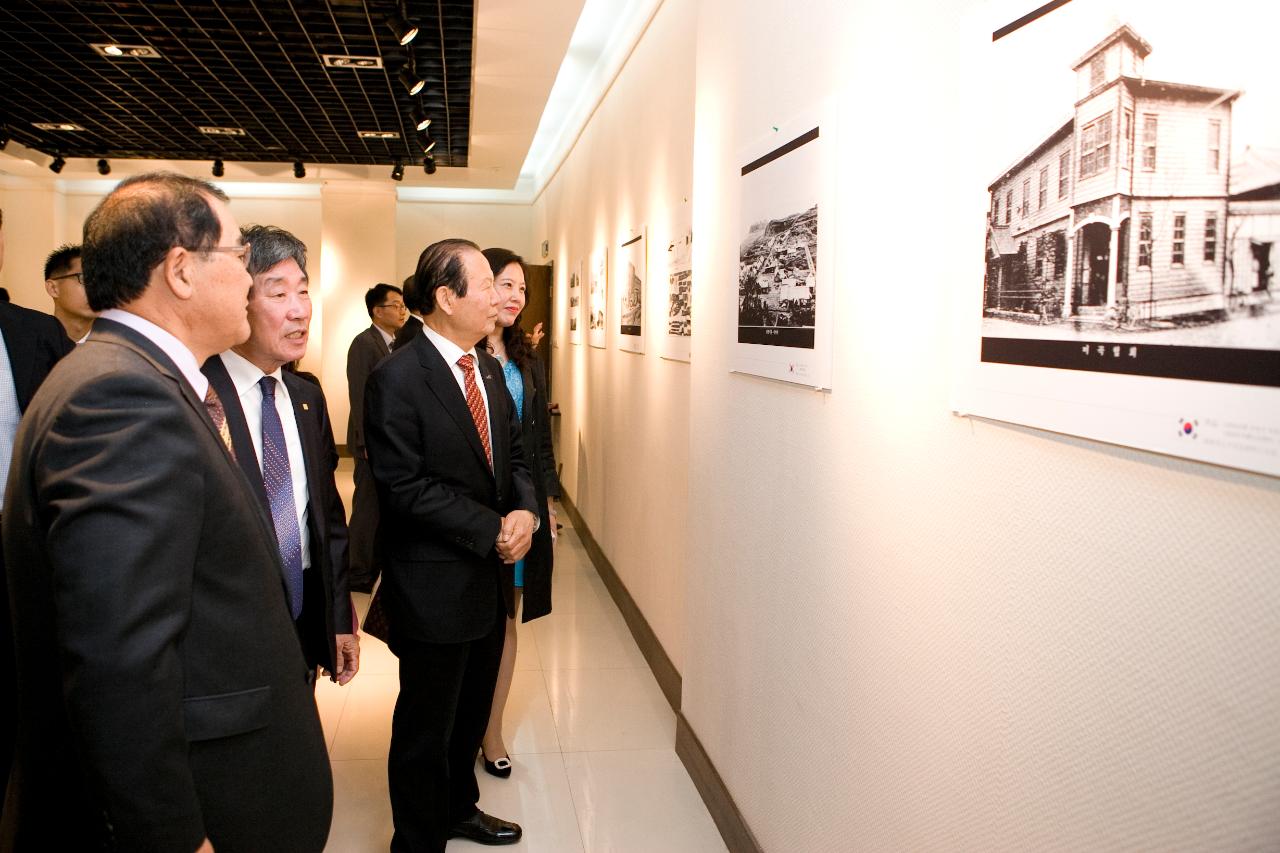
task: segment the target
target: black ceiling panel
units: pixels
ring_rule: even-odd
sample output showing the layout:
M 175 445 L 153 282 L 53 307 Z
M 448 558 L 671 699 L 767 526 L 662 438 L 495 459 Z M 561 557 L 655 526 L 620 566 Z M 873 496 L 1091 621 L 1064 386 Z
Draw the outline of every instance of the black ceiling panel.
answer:
M 403 5 L 389 0 L 217 0 L 213 2 L 126 2 L 99 0 L 6 0 L 0 8 L 0 121 L 11 138 L 31 148 L 65 157 L 256 161 L 367 165 L 422 162 L 422 140 L 412 124 L 411 109 L 419 101 L 430 119 L 438 166 L 467 165 L 471 95 L 474 6 L 472 0 L 408 0 L 402 8 L 421 31 L 408 48 L 401 47 L 385 21 Z M 89 46 L 95 43 L 147 45 L 160 53 L 157 59 L 103 57 Z M 326 68 L 324 54 L 382 57 L 384 69 Z M 412 98 L 396 77 L 410 52 L 427 87 Z M 244 137 L 207 136 L 199 126 L 242 127 Z M 398 132 L 399 140 L 362 140 L 356 133 L 369 130 Z M 32 125 L 52 122 L 78 124 L 84 131 L 42 131 Z

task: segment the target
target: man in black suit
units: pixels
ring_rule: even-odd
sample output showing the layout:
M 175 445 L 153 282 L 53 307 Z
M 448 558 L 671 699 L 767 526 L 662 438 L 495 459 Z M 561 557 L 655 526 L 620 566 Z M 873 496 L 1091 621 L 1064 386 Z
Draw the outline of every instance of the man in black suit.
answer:
M 287 231 L 269 226 L 252 226 L 242 230 L 242 238 L 253 247 L 249 268 L 253 281 L 248 308 L 250 338 L 207 361 L 202 369 L 223 402 L 236 458 L 265 511 L 271 515 L 285 572 L 281 579 L 308 665 L 326 670 L 337 683 L 345 686 L 358 671 L 359 647 L 347 585 L 347 528 L 344 509 L 333 478 L 338 458 L 323 392 L 319 386 L 281 368 L 305 356 L 312 310 L 304 244 Z
M 18 431 L 2 523 L 14 612 L 19 713 L 18 749 L 0 833 L 1 850 L 322 851 L 332 812 L 332 779 L 322 730 L 292 622 L 280 591 L 281 566 L 272 528 L 231 453 L 222 404 L 199 369 L 200 362 L 247 337 L 248 253 L 224 194 L 208 183 L 176 174 L 149 173 L 121 182 L 90 215 L 84 226 L 83 259 L 90 305 L 102 312 L 88 341 L 68 355 L 37 392 Z
M 507 617 L 514 614 L 511 565 L 528 551 L 537 522 L 538 503 L 521 448 L 521 427 L 498 362 L 475 345 L 494 328 L 499 300 L 488 263 L 473 242 L 447 239 L 427 247 L 420 257 L 408 304 L 426 318 L 423 333 L 378 364 L 368 382 L 364 423 L 370 463 L 378 489 L 387 557 L 381 588 L 392 648 L 400 662 L 400 691 L 394 714 L 388 768 L 395 831 L 391 851 L 441 853 L 449 837 L 463 837 L 488 844 L 516 843 L 521 827 L 478 811 L 475 760 L 488 718 Z
M 6 302 L 0 302 L 0 338 L 4 342 L 0 352 L 0 491 L 7 479 L 15 436 L 22 413 L 26 410 L 36 390 L 45 379 L 55 363 L 74 348 L 56 318 Z M 5 687 L 0 693 L 0 806 L 1 808 L 13 758 L 16 700 L 13 694 L 14 684 L 11 678 L 5 677 L 0 681 Z M 7 586 L 4 580 L 3 548 L 0 548 L 0 673 L 13 673 L 13 649 Z M 4 266 L 3 213 L 0 210 L 0 267 Z M 3 514 L 3 495 L 0 493 L 0 514 Z
M 364 391 L 368 376 L 379 361 L 388 354 L 396 332 L 403 326 L 407 315 L 401 289 L 385 283 L 380 283 L 366 291 L 365 302 L 372 324 L 352 339 L 347 356 L 346 371 L 350 406 L 347 435 L 347 448 L 354 460 L 354 491 L 350 527 L 350 586 L 353 591 L 370 592 L 380 572 L 375 545 L 378 517 L 376 491 L 369 469 L 363 431 Z
M 403 324 L 397 332 L 391 346 L 393 351 L 415 340 L 422 333 L 423 319 L 416 308 L 411 307 L 419 303 L 411 296 L 414 286 L 415 275 L 410 275 L 403 281 L 403 294 L 409 313 Z

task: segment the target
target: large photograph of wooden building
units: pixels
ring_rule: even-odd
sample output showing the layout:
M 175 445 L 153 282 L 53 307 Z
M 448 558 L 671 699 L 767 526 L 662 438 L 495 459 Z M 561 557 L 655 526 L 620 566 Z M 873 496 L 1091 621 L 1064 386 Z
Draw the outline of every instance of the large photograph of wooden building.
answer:
M 1059 73 L 1075 73 L 1075 104 L 1065 104 L 1061 123 L 1041 139 L 1008 140 L 1023 151 L 988 186 L 983 308 L 984 336 L 1051 338 L 1123 338 L 1154 343 L 1280 349 L 1280 309 L 1274 272 L 1280 240 L 1280 156 L 1280 140 L 1243 140 L 1234 135 L 1233 116 L 1249 92 L 1247 80 L 1234 89 L 1200 85 L 1194 80 L 1165 81 L 1147 78 L 1144 64 L 1154 49 L 1133 26 L 1123 24 L 1097 33 L 1102 37 Z M 1253 163 L 1233 162 L 1232 149 L 1252 152 Z M 1167 46 L 1171 50 L 1204 51 L 1203 43 Z

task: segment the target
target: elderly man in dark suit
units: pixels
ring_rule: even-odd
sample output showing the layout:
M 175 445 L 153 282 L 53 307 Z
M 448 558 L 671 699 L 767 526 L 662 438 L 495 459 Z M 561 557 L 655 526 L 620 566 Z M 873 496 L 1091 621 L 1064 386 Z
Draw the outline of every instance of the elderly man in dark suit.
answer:
M 363 427 L 364 390 L 368 376 L 379 361 L 388 354 L 396 333 L 404 324 L 407 314 L 401 289 L 385 283 L 380 283 L 366 291 L 365 304 L 372 322 L 369 328 L 355 336 L 348 350 L 346 370 L 350 406 L 347 435 L 347 448 L 354 461 L 354 486 L 353 505 L 350 522 L 350 586 L 353 591 L 371 592 L 380 571 L 375 544 L 378 520 L 376 492 L 368 466 Z
M 100 316 L 88 341 L 67 356 L 35 395 L 17 435 L 2 525 L 14 611 L 19 707 L 18 749 L 0 834 L 4 850 L 322 851 L 333 811 L 331 770 L 306 668 L 280 587 L 281 564 L 272 527 L 230 451 L 223 406 L 198 367 L 203 360 L 247 338 L 248 253 L 224 194 L 206 181 L 153 172 L 125 180 L 91 213 L 84 227 L 83 255 L 89 301 Z
M 359 648 L 347 586 L 347 529 L 345 512 L 333 478 L 338 458 L 323 392 L 318 385 L 281 368 L 305 356 L 312 310 L 304 244 L 284 229 L 257 225 L 242 229 L 243 240 L 253 247 L 248 269 L 253 279 L 248 308 L 250 338 L 207 361 L 202 369 L 223 402 L 236 458 L 263 507 L 272 517 L 285 575 L 281 579 L 308 665 L 325 669 L 338 684 L 346 685 L 358 670 Z
M 55 317 L 11 304 L 6 301 L 0 303 L 0 381 L 0 493 L 7 479 L 15 436 L 22 413 L 26 410 L 35 392 L 55 363 L 75 347 Z M 3 548 L 0 548 L 0 669 L 5 675 L 0 681 L 4 688 L 0 693 L 0 808 L 2 806 L 13 757 L 16 700 L 13 695 L 13 651 L 7 588 L 4 578 Z M 0 211 L 0 268 L 4 258 L 3 211 Z M 3 495 L 0 494 L 0 513 L 3 513 Z
M 462 837 L 488 844 L 516 843 L 521 827 L 478 811 L 475 761 L 489 713 L 507 617 L 513 615 L 512 564 L 527 552 L 538 523 L 538 502 L 522 452 L 520 423 L 497 361 L 475 347 L 495 326 L 499 300 L 488 263 L 473 242 L 447 239 L 427 247 L 420 257 L 408 305 L 424 316 L 424 332 L 381 362 L 370 377 L 366 393 L 365 429 L 370 463 L 378 489 L 388 554 L 381 587 L 392 649 L 400 661 L 400 691 L 394 713 L 388 767 L 394 826 L 392 851 L 443 851 L 449 837 Z

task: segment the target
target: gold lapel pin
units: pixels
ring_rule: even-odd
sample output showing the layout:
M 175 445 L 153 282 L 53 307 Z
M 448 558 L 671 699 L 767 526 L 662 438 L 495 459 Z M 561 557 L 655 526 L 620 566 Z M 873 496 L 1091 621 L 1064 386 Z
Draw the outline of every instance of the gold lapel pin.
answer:
M 302 409 L 305 411 L 309 411 L 309 405 L 303 401 L 302 405 Z

